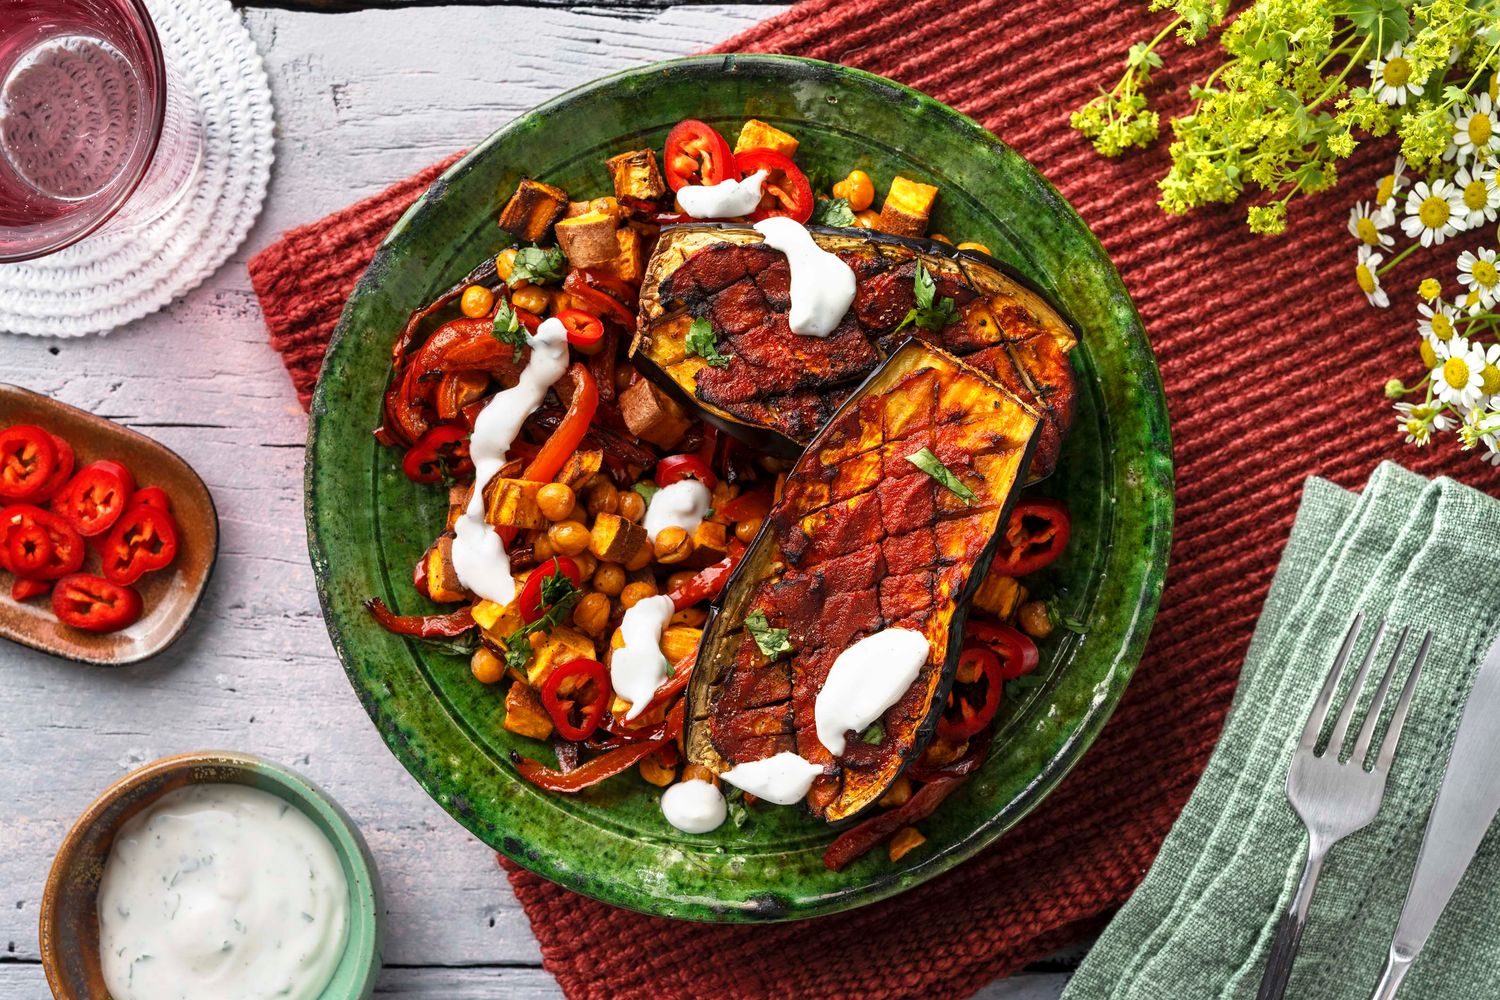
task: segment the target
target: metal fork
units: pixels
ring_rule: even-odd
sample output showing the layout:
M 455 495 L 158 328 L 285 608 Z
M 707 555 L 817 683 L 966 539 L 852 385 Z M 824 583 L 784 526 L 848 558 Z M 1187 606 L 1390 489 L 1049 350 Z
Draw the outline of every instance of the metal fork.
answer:
M 1323 754 L 1316 753 L 1317 740 L 1364 622 L 1363 613 L 1356 615 L 1302 733 L 1288 774 L 1287 797 L 1309 832 L 1307 857 L 1295 894 L 1280 919 L 1256 1000 L 1280 1000 L 1284 995 L 1307 919 L 1309 907 L 1327 854 L 1337 842 L 1371 824 L 1380 809 L 1388 774 L 1431 639 L 1425 640 L 1407 676 L 1372 769 L 1365 769 L 1366 758 L 1410 630 L 1404 628 L 1345 762 L 1340 762 L 1352 718 L 1387 624 L 1381 619 L 1339 712 Z

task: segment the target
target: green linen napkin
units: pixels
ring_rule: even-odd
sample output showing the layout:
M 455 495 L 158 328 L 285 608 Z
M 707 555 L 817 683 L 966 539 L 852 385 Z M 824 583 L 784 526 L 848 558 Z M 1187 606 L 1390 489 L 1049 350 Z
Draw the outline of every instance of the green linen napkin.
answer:
M 1377 821 L 1335 847 L 1323 872 L 1288 993 L 1291 998 L 1366 1000 L 1378 978 L 1472 675 L 1500 625 L 1500 502 L 1446 478 L 1430 482 L 1387 462 L 1376 469 L 1362 493 L 1354 495 L 1318 478 L 1308 480 L 1292 532 L 1256 628 L 1226 727 L 1201 780 L 1141 886 L 1100 938 L 1062 996 L 1066 1000 L 1202 1000 L 1254 997 L 1278 918 L 1294 891 L 1305 852 L 1305 831 L 1285 799 L 1285 779 L 1297 738 L 1355 611 L 1365 611 L 1368 622 L 1385 615 L 1393 626 L 1382 647 L 1382 668 L 1401 626 L 1435 635 Z M 1500 835 L 1489 836 L 1405 985 L 1403 996 L 1441 1000 L 1500 998 Z

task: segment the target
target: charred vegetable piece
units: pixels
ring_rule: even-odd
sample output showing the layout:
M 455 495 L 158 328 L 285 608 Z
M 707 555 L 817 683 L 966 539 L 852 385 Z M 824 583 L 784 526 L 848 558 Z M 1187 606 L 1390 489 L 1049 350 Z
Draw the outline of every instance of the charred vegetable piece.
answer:
M 851 310 L 831 336 L 822 339 L 791 334 L 788 324 L 789 274 L 784 256 L 764 246 L 753 228 L 692 223 L 663 230 L 644 277 L 633 357 L 641 371 L 711 422 L 763 450 L 797 455 L 846 396 L 907 336 L 916 335 L 959 356 L 1042 413 L 1044 421 L 1031 471 L 1035 480 L 1050 474 L 1074 412 L 1075 382 L 1068 354 L 1078 341 L 1068 324 L 1044 299 L 989 258 L 926 241 L 905 240 L 883 234 L 813 229 L 815 242 L 844 259 L 856 273 L 857 291 Z M 933 282 L 931 307 L 922 311 L 918 298 L 919 263 Z M 693 343 L 712 343 L 719 359 L 712 363 L 688 343 L 696 319 L 700 336 Z M 914 309 L 921 316 L 944 316 L 941 330 L 905 322 Z
M 499 217 L 499 227 L 520 241 L 533 243 L 541 241 L 568 206 L 568 196 L 563 189 L 527 178 L 522 180 Z
M 925 235 L 932 210 L 938 194 L 938 188 L 897 175 L 893 179 L 880 213 L 880 227 L 882 231 L 900 236 L 917 237 Z
M 991 560 L 1013 496 L 1024 476 L 1041 420 L 1036 411 L 977 370 L 921 341 L 911 340 L 897 350 L 881 369 L 846 402 L 794 467 L 761 535 L 744 557 L 705 633 L 689 697 L 687 757 L 718 772 L 790 750 L 825 768 L 807 797 L 809 811 L 832 822 L 850 817 L 875 804 L 932 737 L 956 671 L 967 607 Z M 892 626 L 920 631 L 930 640 L 930 656 L 907 692 L 882 716 L 880 740 L 849 739 L 844 753 L 833 758 L 817 737 L 813 706 L 837 655 L 860 639 Z M 974 496 L 967 502 L 908 460 L 925 448 Z
M 665 195 L 666 189 L 654 150 L 641 149 L 624 153 L 607 159 L 605 165 L 611 177 L 617 199 L 636 199 L 642 201 L 654 201 Z

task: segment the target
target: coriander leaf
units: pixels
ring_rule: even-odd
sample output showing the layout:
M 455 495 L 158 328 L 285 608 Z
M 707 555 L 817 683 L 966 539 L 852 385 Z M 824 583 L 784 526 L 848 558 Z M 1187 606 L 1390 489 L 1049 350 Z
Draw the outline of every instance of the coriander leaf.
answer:
M 805 172 L 811 191 L 816 195 L 822 192 L 831 191 L 835 179 L 831 171 L 826 166 L 814 166 Z
M 453 638 L 429 638 L 421 640 L 431 648 L 437 651 L 460 656 L 471 656 L 479 645 L 478 637 L 472 633 L 467 633 Z
M 518 249 L 508 280 L 512 286 L 522 280 L 537 284 L 544 284 L 562 279 L 567 271 L 567 260 L 560 247 L 541 248 L 535 245 Z
M 540 596 L 543 604 L 549 606 L 557 603 L 567 598 L 577 590 L 571 579 L 558 567 L 555 571 L 541 579 Z
M 512 362 L 519 363 L 522 350 L 527 344 L 527 334 L 507 299 L 502 296 L 498 300 L 491 334 L 499 341 L 513 345 Z
M 724 354 L 720 352 L 716 338 L 709 319 L 699 317 L 692 321 L 685 343 L 686 350 L 690 353 L 699 355 L 711 366 L 720 368 L 727 367 L 733 356 Z
M 517 637 L 513 636 L 505 641 L 505 654 L 504 659 L 508 667 L 517 670 L 523 670 L 531 658 L 533 650 L 529 643 L 525 642 L 524 638 L 517 644 L 512 643 Z
M 814 224 L 836 227 L 853 227 L 856 223 L 855 216 L 847 199 L 843 198 L 834 198 L 815 202 L 813 214 L 810 221 Z
M 730 817 L 736 828 L 743 829 L 749 822 L 751 818 L 749 811 L 745 804 L 741 801 L 727 802 L 727 808 Z
M 654 483 L 649 481 L 642 481 L 635 484 L 631 489 L 639 495 L 649 508 L 652 498 L 662 489 Z
M 882 721 L 877 720 L 859 734 L 859 739 L 864 743 L 877 746 L 883 744 L 886 734 Z
M 924 448 L 914 454 L 906 456 L 907 460 L 934 479 L 956 496 L 971 505 L 976 498 L 976 494 L 942 463 L 930 449 Z
M 957 309 L 952 299 L 937 296 L 935 281 L 925 265 L 919 262 L 914 281 L 914 292 L 916 304 L 896 328 L 897 332 L 911 323 L 920 328 L 935 332 L 941 331 L 957 318 Z
M 793 651 L 789 639 L 789 630 L 771 627 L 763 610 L 757 609 L 746 618 L 746 627 L 764 656 L 774 658 L 783 653 Z
M 514 668 L 522 670 L 530 659 L 533 651 L 528 639 L 535 632 L 549 632 L 567 618 L 584 593 L 562 572 L 555 572 L 543 578 L 541 588 L 541 599 L 545 608 L 538 618 L 507 636 L 503 641 L 506 664 Z

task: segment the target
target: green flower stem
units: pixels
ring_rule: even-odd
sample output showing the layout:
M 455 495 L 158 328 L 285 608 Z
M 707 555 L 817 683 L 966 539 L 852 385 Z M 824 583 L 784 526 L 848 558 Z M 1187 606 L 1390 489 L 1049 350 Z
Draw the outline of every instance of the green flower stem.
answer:
M 1421 244 L 1418 242 L 1410 245 L 1376 270 L 1376 276 L 1383 276 L 1409 255 L 1420 248 Z

